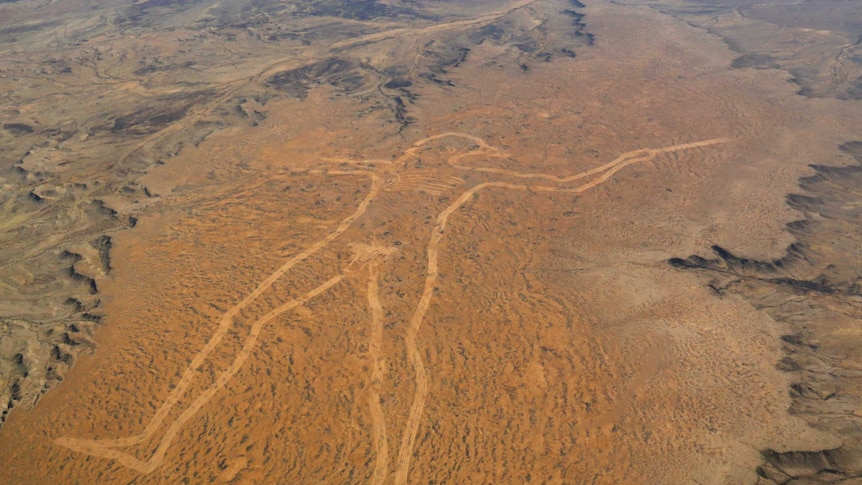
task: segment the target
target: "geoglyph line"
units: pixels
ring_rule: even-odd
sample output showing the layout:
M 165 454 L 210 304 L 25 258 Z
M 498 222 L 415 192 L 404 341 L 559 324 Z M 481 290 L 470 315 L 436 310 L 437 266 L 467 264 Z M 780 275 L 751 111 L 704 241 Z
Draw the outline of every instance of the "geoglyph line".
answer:
M 308 172 L 330 175 L 357 175 L 370 176 L 372 183 L 370 190 L 354 212 L 340 223 L 334 231 L 286 262 L 257 286 L 252 292 L 222 316 L 214 333 L 185 370 L 179 382 L 141 433 L 127 438 L 94 440 L 67 438 L 58 438 L 56 443 L 82 453 L 113 460 L 142 473 L 149 473 L 160 466 L 170 445 L 181 429 L 239 370 L 250 356 L 262 328 L 276 317 L 301 305 L 339 283 L 349 274 L 354 263 L 369 263 L 368 300 L 372 318 L 369 351 L 372 361 L 372 371 L 368 402 L 372 417 L 372 431 L 376 458 L 371 483 L 382 484 L 386 479 L 389 453 L 384 415 L 380 401 L 380 391 L 384 376 L 384 364 L 381 356 L 383 311 L 379 299 L 378 267 L 375 260 L 392 253 L 395 249 L 361 244 L 350 245 L 354 254 L 344 271 L 328 280 L 302 297 L 284 303 L 253 323 L 249 334 L 231 365 L 182 412 L 167 428 L 151 458 L 146 462 L 114 448 L 139 444 L 150 438 L 162 425 L 169 412 L 180 400 L 190 385 L 196 372 L 225 336 L 237 314 L 254 301 L 299 262 L 311 256 L 332 242 L 364 214 L 372 200 L 388 185 L 397 184 L 398 177 L 385 180 L 374 171 L 374 165 L 366 165 L 364 170 L 315 170 Z M 607 181 L 626 166 L 651 160 L 660 154 L 724 143 L 727 139 L 713 139 L 655 149 L 642 149 L 628 152 L 601 166 L 572 176 L 562 177 L 539 173 L 521 173 L 504 169 L 460 166 L 456 163 L 464 158 L 479 154 L 491 158 L 507 158 L 509 154 L 488 145 L 483 139 L 467 134 L 447 132 L 417 141 L 394 162 L 382 164 L 387 170 L 410 157 L 425 144 L 446 137 L 457 137 L 472 141 L 479 147 L 453 156 L 447 160 L 450 166 L 467 171 L 497 174 L 526 179 L 540 179 L 562 184 L 600 175 L 591 181 L 575 187 L 515 184 L 503 182 L 484 182 L 467 189 L 451 204 L 438 214 L 427 247 L 427 263 L 425 281 L 420 299 L 411 317 L 405 336 L 407 355 L 414 372 L 415 388 L 412 404 L 402 435 L 396 463 L 394 484 L 406 484 L 418 429 L 428 393 L 428 376 L 417 345 L 417 337 L 431 302 L 438 277 L 439 246 L 449 217 L 479 191 L 492 187 L 535 192 L 583 192 Z M 408 184 L 427 185 L 434 189 L 450 188 L 463 180 L 453 176 L 435 179 L 418 174 L 408 174 L 403 177 Z M 365 162 L 338 159 L 359 166 Z
M 246 297 L 223 315 L 215 332 L 185 370 L 179 382 L 142 432 L 137 435 L 125 438 L 95 440 L 102 446 L 119 447 L 136 445 L 150 438 L 158 429 L 171 409 L 179 400 L 194 378 L 197 370 L 226 335 L 236 315 L 272 286 L 277 280 L 298 263 L 312 255 L 327 245 L 349 228 L 351 224 L 365 212 L 371 202 L 380 190 L 380 178 L 373 173 L 362 171 L 329 171 L 333 175 L 353 175 L 357 174 L 370 175 L 372 180 L 372 186 L 369 192 L 353 214 L 344 219 L 334 231 L 297 255 L 290 259 L 264 280 Z M 63 438 L 59 438 L 57 444 L 65 445 L 66 443 L 82 441 Z
M 624 153 L 612 161 L 590 170 L 567 177 L 560 177 L 542 173 L 525 173 L 509 170 L 493 168 L 476 168 L 458 165 L 450 162 L 452 166 L 460 169 L 485 173 L 493 173 L 520 178 L 536 178 L 548 180 L 559 183 L 566 183 L 582 179 L 610 169 L 620 165 L 625 166 L 638 161 L 643 161 L 644 157 L 651 159 L 660 154 L 679 151 L 722 143 L 726 143 L 728 139 L 719 138 L 655 149 L 640 149 Z M 449 136 L 458 136 L 454 132 Z
M 372 363 L 372 371 L 370 387 L 368 395 L 368 402 L 373 424 L 372 428 L 374 449 L 376 454 L 374 469 L 370 484 L 375 485 L 382 485 L 386 478 L 388 466 L 388 445 L 385 420 L 380 401 L 380 391 L 384 377 L 384 362 L 381 355 L 383 332 L 383 310 L 379 298 L 379 287 L 378 268 L 376 262 L 370 262 L 369 267 L 368 301 L 372 316 L 369 344 L 369 357 Z
M 124 465 L 141 473 L 148 474 L 161 465 L 168 448 L 185 423 L 195 415 L 239 370 L 251 354 L 261 331 L 265 325 L 278 316 L 303 304 L 334 286 L 345 278 L 345 274 L 339 274 L 300 298 L 289 301 L 271 311 L 252 325 L 250 333 L 244 342 L 240 352 L 228 368 L 220 374 L 216 381 L 196 398 L 167 429 L 152 457 L 146 461 L 140 460 L 129 454 L 115 449 L 100 442 L 109 440 L 85 440 L 70 438 L 60 438 L 54 441 L 58 444 L 83 453 L 115 460 Z
M 442 238 L 449 216 L 480 190 L 490 187 L 498 187 L 519 190 L 535 190 L 549 192 L 583 192 L 609 180 L 613 175 L 626 166 L 636 163 L 650 160 L 660 153 L 672 152 L 726 142 L 726 139 L 714 139 L 657 149 L 644 149 L 626 153 L 611 162 L 591 170 L 568 177 L 562 178 L 541 174 L 523 174 L 530 178 L 539 178 L 548 179 L 563 183 L 580 179 L 606 171 L 602 176 L 590 182 L 574 188 L 567 189 L 543 186 L 536 187 L 498 182 L 490 182 L 479 184 L 469 189 L 438 215 L 427 249 L 428 260 L 425 285 L 418 305 L 412 317 L 405 337 L 408 359 L 414 370 L 416 386 L 413 401 L 403 433 L 397 460 L 394 485 L 402 485 L 407 482 L 412 454 L 420 419 L 425 405 L 428 389 L 428 378 L 420 353 L 416 344 L 416 339 L 431 301 L 438 276 L 439 243 Z M 453 133 L 446 133 L 435 137 L 452 136 L 461 136 L 476 141 L 475 137 Z M 484 145 L 484 141 L 479 140 L 480 147 Z

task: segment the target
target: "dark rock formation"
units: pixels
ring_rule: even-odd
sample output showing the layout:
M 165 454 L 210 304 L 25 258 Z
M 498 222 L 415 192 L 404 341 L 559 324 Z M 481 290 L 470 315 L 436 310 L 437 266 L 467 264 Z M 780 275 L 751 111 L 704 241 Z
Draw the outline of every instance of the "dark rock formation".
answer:
M 837 449 L 785 451 L 763 450 L 764 463 L 758 470 L 761 484 L 842 483 L 862 479 L 862 336 L 857 329 L 862 317 L 862 259 L 858 253 L 862 241 L 862 142 L 851 142 L 839 148 L 855 162 L 845 166 L 812 165 L 815 175 L 800 179 L 801 193 L 788 196 L 787 203 L 805 214 L 805 219 L 788 224 L 788 230 L 797 240 L 781 259 L 760 261 L 738 256 L 719 246 L 712 247 L 716 258 L 709 259 L 697 256 L 668 260 L 673 267 L 699 271 L 712 279 L 708 284 L 720 298 L 729 293 L 744 297 L 753 305 L 793 330 L 781 338 L 786 355 L 776 366 L 794 375 L 794 383 L 788 391 L 793 400 L 790 412 L 804 418 L 814 427 L 842 438 L 845 444 Z

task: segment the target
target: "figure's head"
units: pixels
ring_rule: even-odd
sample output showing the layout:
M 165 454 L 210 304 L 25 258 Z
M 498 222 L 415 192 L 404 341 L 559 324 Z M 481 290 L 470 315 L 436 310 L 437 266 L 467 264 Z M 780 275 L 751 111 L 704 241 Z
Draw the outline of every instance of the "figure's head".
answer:
M 449 132 L 423 139 L 417 142 L 394 161 L 394 165 L 397 170 L 424 170 L 449 166 L 464 169 L 470 169 L 470 161 L 477 161 L 491 157 L 498 158 L 508 156 L 503 152 L 490 146 L 480 138 L 465 134 Z

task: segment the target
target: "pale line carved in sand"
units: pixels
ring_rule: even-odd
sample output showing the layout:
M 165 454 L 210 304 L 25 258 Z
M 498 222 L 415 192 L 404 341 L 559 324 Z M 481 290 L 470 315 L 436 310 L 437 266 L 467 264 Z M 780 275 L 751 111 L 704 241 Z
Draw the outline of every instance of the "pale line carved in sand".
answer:
M 367 195 L 352 214 L 343 220 L 333 232 L 287 261 L 261 283 L 247 296 L 223 315 L 215 332 L 185 370 L 180 380 L 142 432 L 130 437 L 114 439 L 85 440 L 70 438 L 58 438 L 56 443 L 74 450 L 98 456 L 103 456 L 92 451 L 100 449 L 108 450 L 108 447 L 124 447 L 139 444 L 150 438 L 159 428 L 170 411 L 179 400 L 192 381 L 197 371 L 209 355 L 218 345 L 231 327 L 235 316 L 274 284 L 277 280 L 298 263 L 319 251 L 348 229 L 355 220 L 365 213 L 369 205 L 380 190 L 381 182 L 379 177 L 373 173 L 362 171 L 329 171 L 329 175 L 371 175 L 372 186 Z M 149 473 L 159 465 L 166 449 L 173 436 L 161 440 L 159 450 L 153 458 L 146 462 L 142 462 L 127 454 L 110 450 L 109 457 L 143 473 Z M 254 323 L 253 327 L 264 319 L 274 318 L 275 314 L 271 313 Z M 298 305 L 286 308 L 291 302 L 281 306 L 281 313 Z M 306 296 L 310 298 L 316 296 L 316 289 Z M 129 457 L 127 461 L 114 455 L 119 454 Z
M 258 337 L 265 324 L 282 314 L 304 304 L 334 286 L 345 278 L 346 274 L 339 274 L 301 297 L 287 302 L 268 313 L 253 324 L 240 352 L 229 367 L 219 375 L 216 381 L 198 396 L 177 418 L 167 429 L 152 457 L 146 461 L 140 460 L 129 454 L 115 449 L 101 442 L 105 441 L 110 442 L 120 440 L 89 440 L 69 438 L 58 438 L 56 443 L 74 450 L 91 455 L 115 460 L 125 466 L 144 474 L 150 473 L 161 465 L 168 448 L 185 423 L 195 415 L 239 370 L 252 353 Z M 138 440 L 139 436 L 132 439 Z
M 411 319 L 405 338 L 409 362 L 413 366 L 415 383 L 414 398 L 402 436 L 402 440 L 397 459 L 394 485 L 402 485 L 407 482 L 412 454 L 421 417 L 425 405 L 428 389 L 427 375 L 416 340 L 431 301 L 438 277 L 438 247 L 443 235 L 449 216 L 466 202 L 476 193 L 485 188 L 496 187 L 525 191 L 529 190 L 547 192 L 583 192 L 609 180 L 613 175 L 626 166 L 650 160 L 659 154 L 724 143 L 727 139 L 712 139 L 703 141 L 656 149 L 645 149 L 629 152 L 606 164 L 591 170 L 568 177 L 561 178 L 545 174 L 521 174 L 504 170 L 505 174 L 523 178 L 542 178 L 561 183 L 582 179 L 606 171 L 601 176 L 590 182 L 574 188 L 563 188 L 544 186 L 531 186 L 497 182 L 489 182 L 476 185 L 466 191 L 438 215 L 427 249 L 428 260 L 425 284 L 422 295 Z M 431 140 L 451 136 L 467 138 L 477 143 L 481 149 L 486 148 L 496 151 L 479 138 L 457 133 L 445 133 L 437 136 L 427 138 L 414 145 L 414 150 Z M 469 167 L 457 167 L 467 170 L 497 172 L 497 169 L 473 169 Z M 450 158 L 450 165 L 456 166 Z
M 373 473 L 370 483 L 374 485 L 382 485 L 386 478 L 388 467 L 388 441 L 386 431 L 385 417 L 380 403 L 380 391 L 384 377 L 384 362 L 382 356 L 383 322 L 383 309 L 379 299 L 379 272 L 376 262 L 370 262 L 369 267 L 368 301 L 372 316 L 369 343 L 369 356 L 372 366 L 371 382 L 369 387 L 368 402 L 372 419 L 372 430 L 375 453 L 375 464 Z
M 378 294 L 378 269 L 373 259 L 390 254 L 393 249 L 362 245 L 353 245 L 354 256 L 344 271 L 301 297 L 284 303 L 255 322 L 240 352 L 230 366 L 169 425 L 152 457 L 144 461 L 113 448 L 139 444 L 152 437 L 189 386 L 196 372 L 226 334 L 238 313 L 250 304 L 295 265 L 331 243 L 365 213 L 370 203 L 387 184 L 379 175 L 369 170 L 375 167 L 366 164 L 366 170 L 338 171 L 331 170 L 318 172 L 327 175 L 362 175 L 371 177 L 372 185 L 367 195 L 352 214 L 342 221 L 334 231 L 286 262 L 262 282 L 246 297 L 223 315 L 214 334 L 185 370 L 180 381 L 141 433 L 127 438 L 94 440 L 67 438 L 58 438 L 55 443 L 83 453 L 113 460 L 142 473 L 149 473 L 160 466 L 169 446 L 180 430 L 238 371 L 249 357 L 263 327 L 278 316 L 303 304 L 334 286 L 346 277 L 356 262 L 370 262 L 368 299 L 372 314 L 372 329 L 369 347 L 372 363 L 372 375 L 369 399 L 373 423 L 372 430 L 377 457 L 371 483 L 384 483 L 388 466 L 388 449 L 385 422 L 380 402 L 379 391 L 384 375 L 383 363 L 381 359 L 382 311 Z M 713 139 L 655 149 L 642 149 L 624 153 L 611 162 L 587 171 L 566 177 L 540 173 L 522 173 L 503 169 L 462 166 L 457 163 L 464 158 L 480 155 L 489 158 L 509 158 L 508 154 L 489 145 L 480 138 L 463 133 L 447 132 L 417 141 L 395 161 L 381 164 L 389 169 L 404 161 L 429 142 L 447 137 L 468 139 L 479 147 L 451 157 L 447 161 L 450 166 L 467 171 L 497 174 L 518 178 L 547 180 L 554 183 L 563 184 L 602 174 L 591 181 L 575 187 L 538 186 L 496 182 L 480 183 L 466 190 L 438 215 L 427 246 L 427 262 L 425 282 L 420 300 L 411 318 L 405 337 L 408 360 L 414 371 L 415 388 L 413 399 L 397 457 L 394 484 L 403 485 L 407 481 L 416 435 L 428 393 L 428 378 L 417 344 L 417 337 L 431 302 L 438 275 L 439 246 L 449 217 L 479 191 L 492 187 L 523 191 L 581 193 L 607 181 L 625 166 L 651 160 L 660 154 L 725 143 L 727 139 Z M 343 160 L 357 166 L 362 166 L 364 162 Z M 451 180 L 444 185 L 455 184 Z
M 140 460 L 127 453 L 121 452 L 101 442 L 111 440 L 85 440 L 69 438 L 59 438 L 56 443 L 74 450 L 92 455 L 116 460 L 123 465 L 145 474 L 152 472 L 161 464 L 169 446 L 184 424 L 196 414 L 240 369 L 251 355 L 257 340 L 264 326 L 280 315 L 303 305 L 331 288 L 348 276 L 356 263 L 365 263 L 393 253 L 396 249 L 362 244 L 355 244 L 350 246 L 354 254 L 344 271 L 320 285 L 303 296 L 286 302 L 272 310 L 253 323 L 250 331 L 239 353 L 229 367 L 219 375 L 216 381 L 196 398 L 167 429 L 151 459 L 147 461 Z

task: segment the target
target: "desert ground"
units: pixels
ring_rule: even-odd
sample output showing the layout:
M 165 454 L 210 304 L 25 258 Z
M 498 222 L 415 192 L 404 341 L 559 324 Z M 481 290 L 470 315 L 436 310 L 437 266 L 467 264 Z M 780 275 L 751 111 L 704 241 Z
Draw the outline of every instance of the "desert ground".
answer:
M 0 3 L 0 307 L 0 483 L 57 483 L 696 484 L 860 483 L 862 479 L 862 319 L 860 193 L 862 185 L 862 22 L 853 1 L 705 2 L 572 0 L 223 2 L 18 1 Z

